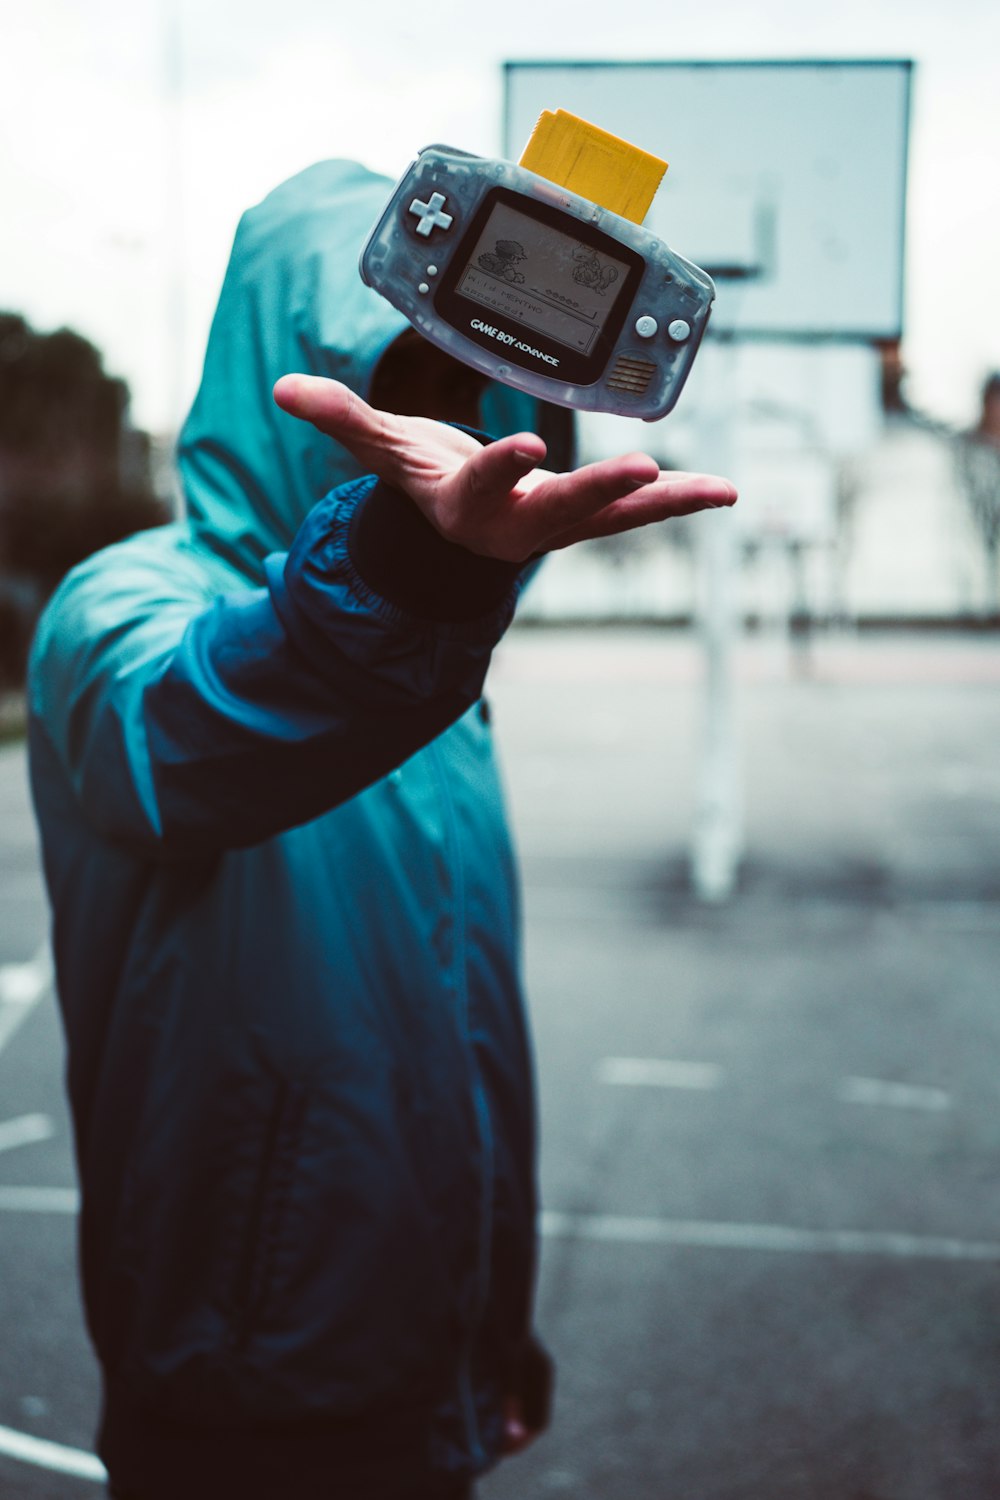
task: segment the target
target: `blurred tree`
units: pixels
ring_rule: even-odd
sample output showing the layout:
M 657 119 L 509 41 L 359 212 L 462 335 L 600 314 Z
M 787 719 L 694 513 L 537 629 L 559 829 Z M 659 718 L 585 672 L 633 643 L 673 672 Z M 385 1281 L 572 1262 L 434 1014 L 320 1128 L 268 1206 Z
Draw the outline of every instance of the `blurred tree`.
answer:
M 128 391 L 124 382 L 105 373 L 100 352 L 86 339 L 68 329 L 39 334 L 18 314 L 0 311 L 0 687 L 15 685 L 22 679 L 30 635 L 42 606 L 65 572 L 91 553 L 136 531 L 168 521 L 170 508 L 153 493 L 149 439 L 127 424 Z

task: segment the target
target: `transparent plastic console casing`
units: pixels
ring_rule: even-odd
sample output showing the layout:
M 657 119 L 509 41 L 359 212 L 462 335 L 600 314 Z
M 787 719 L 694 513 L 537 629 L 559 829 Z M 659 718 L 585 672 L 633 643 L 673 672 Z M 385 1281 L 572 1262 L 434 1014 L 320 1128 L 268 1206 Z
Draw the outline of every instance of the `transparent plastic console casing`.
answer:
M 429 341 L 489 376 L 545 400 L 573 408 L 657 420 L 673 408 L 691 368 L 716 296 L 712 279 L 647 230 L 510 162 L 480 158 L 440 144 L 423 150 L 402 177 L 361 253 L 361 278 L 397 308 Z

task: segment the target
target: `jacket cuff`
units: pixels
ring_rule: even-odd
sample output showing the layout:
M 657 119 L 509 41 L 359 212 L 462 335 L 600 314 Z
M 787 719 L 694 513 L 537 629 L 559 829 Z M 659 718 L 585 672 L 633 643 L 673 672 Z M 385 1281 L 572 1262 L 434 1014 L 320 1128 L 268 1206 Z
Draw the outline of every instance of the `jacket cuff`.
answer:
M 352 513 L 346 545 L 355 570 L 370 589 L 412 616 L 429 621 L 463 623 L 492 613 L 506 601 L 521 575 L 521 564 L 481 556 L 443 538 L 409 498 L 379 480 L 360 500 Z

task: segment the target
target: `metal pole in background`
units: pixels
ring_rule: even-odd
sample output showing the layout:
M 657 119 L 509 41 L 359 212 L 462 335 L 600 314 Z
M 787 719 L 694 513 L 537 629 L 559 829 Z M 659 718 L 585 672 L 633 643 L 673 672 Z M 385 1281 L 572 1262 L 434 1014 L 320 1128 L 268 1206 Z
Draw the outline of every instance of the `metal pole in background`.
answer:
M 164 207 L 166 257 L 165 297 L 168 385 L 166 394 L 168 434 L 172 442 L 180 427 L 188 401 L 185 360 L 186 344 L 186 317 L 184 111 L 184 42 L 182 0 L 162 0 L 163 84 L 165 134 Z
M 735 650 L 739 626 L 737 618 L 739 576 L 736 519 L 731 509 L 701 514 L 698 526 L 698 624 L 704 650 L 705 686 L 703 742 L 691 858 L 692 883 L 698 898 L 715 903 L 729 899 L 735 888 L 744 846 L 742 775 L 735 693 Z M 712 393 L 701 414 L 701 465 L 710 471 L 729 475 L 735 447 L 733 429 L 737 407 L 736 345 L 732 339 L 712 339 L 702 348 L 701 357 L 710 356 L 709 369 L 702 372 L 704 389 Z

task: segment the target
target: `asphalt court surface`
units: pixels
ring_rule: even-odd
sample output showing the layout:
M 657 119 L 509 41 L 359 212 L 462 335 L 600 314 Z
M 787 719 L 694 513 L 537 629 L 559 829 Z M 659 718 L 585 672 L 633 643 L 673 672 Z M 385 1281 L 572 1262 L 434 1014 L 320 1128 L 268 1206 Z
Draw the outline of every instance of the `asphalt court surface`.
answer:
M 819 642 L 810 663 L 791 671 L 781 641 L 750 643 L 737 669 L 747 848 L 736 897 L 719 909 L 691 897 L 686 862 L 694 814 L 702 720 L 697 643 L 659 631 L 515 632 L 499 651 L 489 687 L 524 868 L 527 964 L 540 1073 L 545 1216 L 538 1321 L 560 1365 L 556 1423 L 541 1443 L 483 1483 L 482 1500 L 566 1494 L 589 1500 L 993 1500 L 1000 1492 L 1000 1116 L 1000 754 L 1000 644 L 990 637 L 893 637 Z M 72 1157 L 64 1103 L 59 1025 L 38 955 L 46 924 L 19 749 L 0 751 L 0 1498 L 58 1500 L 101 1492 L 88 1466 L 98 1389 L 76 1301 Z M 14 1456 L 17 1438 L 54 1444 Z

